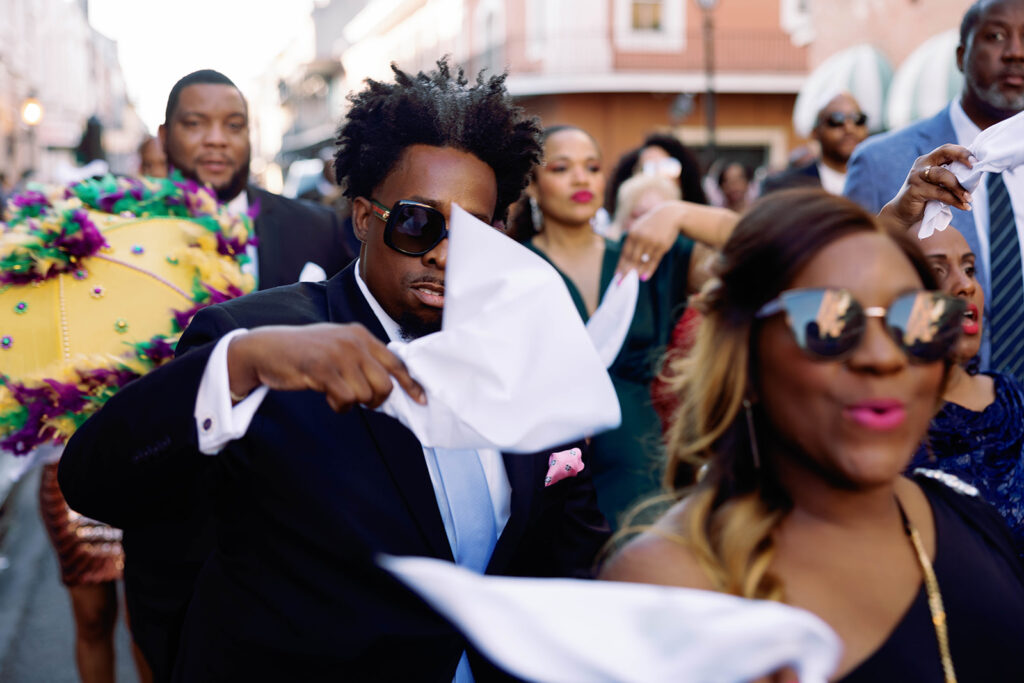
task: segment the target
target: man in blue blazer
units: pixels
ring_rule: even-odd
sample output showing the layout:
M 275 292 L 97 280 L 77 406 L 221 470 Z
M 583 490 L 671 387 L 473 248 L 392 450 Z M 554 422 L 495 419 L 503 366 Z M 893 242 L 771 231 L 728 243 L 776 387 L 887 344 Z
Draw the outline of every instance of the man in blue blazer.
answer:
M 946 143 L 969 145 L 980 131 L 1024 110 L 1024 0 L 978 0 L 966 12 L 960 25 L 960 42 L 956 50 L 957 66 L 964 75 L 962 95 L 935 116 L 895 131 L 869 139 L 857 148 L 850 161 L 844 194 L 874 213 L 896 195 L 917 158 Z M 986 293 L 986 319 L 991 320 L 990 253 L 987 211 L 963 211 L 952 207 L 952 223 L 963 235 L 977 258 L 978 279 Z M 1024 210 L 1024 174 L 1002 173 L 1016 216 Z M 986 324 L 981 354 L 983 367 L 987 367 L 991 326 Z M 983 182 L 973 193 L 975 206 L 988 206 L 986 188 Z
M 214 551 L 202 569 L 182 632 L 173 680 L 470 680 L 502 676 L 469 651 L 463 638 L 372 563 L 379 552 L 462 560 L 469 547 L 458 521 L 474 496 L 452 494 L 439 449 L 425 449 L 402 424 L 374 410 L 396 385 L 417 399 L 424 394 L 385 343 L 426 334 L 440 328 L 447 252 L 446 225 L 453 203 L 490 223 L 502 219 L 540 155 L 539 128 L 512 105 L 500 76 L 470 86 L 443 61 L 437 71 L 410 75 L 395 68 L 396 83 L 372 82 L 355 97 L 340 135 L 335 169 L 352 203 L 354 228 L 362 244 L 359 260 L 327 282 L 298 284 L 260 292 L 200 311 L 182 338 L 177 359 L 126 387 L 76 433 L 61 459 L 60 482 L 71 507 L 129 530 L 186 514 L 193 506 L 212 501 L 216 530 Z M 507 456 L 483 449 L 465 456 L 480 464 L 485 522 L 494 524 L 496 542 L 484 551 L 482 566 L 489 573 L 528 576 L 590 576 L 595 556 L 609 535 L 588 472 L 544 486 L 552 446 L 542 454 Z
M 951 108 L 960 104 L 951 103 L 936 115 L 903 128 L 870 138 L 859 146 L 851 158 L 843 195 L 876 213 L 897 194 L 917 158 L 946 143 L 959 142 L 951 120 Z M 981 253 L 973 213 L 950 207 L 953 214 L 952 224 L 965 236 L 971 249 L 977 254 Z M 979 281 L 987 283 L 979 260 Z

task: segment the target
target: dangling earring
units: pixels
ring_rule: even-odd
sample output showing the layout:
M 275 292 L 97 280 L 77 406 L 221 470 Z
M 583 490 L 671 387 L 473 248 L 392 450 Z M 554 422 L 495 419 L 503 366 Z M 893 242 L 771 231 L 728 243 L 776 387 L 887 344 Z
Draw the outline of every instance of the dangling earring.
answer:
M 761 465 L 755 429 L 751 403 L 748 399 L 744 398 L 742 403 L 745 413 L 748 432 L 748 437 L 750 442 L 753 462 L 755 470 L 760 470 Z
M 531 220 L 535 232 L 540 232 L 543 228 L 543 216 L 536 199 L 530 195 L 529 200 Z

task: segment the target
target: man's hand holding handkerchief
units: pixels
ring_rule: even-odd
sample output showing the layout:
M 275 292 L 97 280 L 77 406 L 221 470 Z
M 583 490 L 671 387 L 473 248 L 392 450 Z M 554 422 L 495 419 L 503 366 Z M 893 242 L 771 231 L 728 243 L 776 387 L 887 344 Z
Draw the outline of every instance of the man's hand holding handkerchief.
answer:
M 969 167 L 959 162 L 954 162 L 948 165 L 948 170 L 952 172 L 965 190 L 972 193 L 977 188 L 985 173 L 998 173 L 1014 168 L 1024 163 L 1024 112 L 1021 112 L 982 131 L 967 148 L 971 151 L 973 165 Z M 921 240 L 933 235 L 936 230 L 944 230 L 952 221 L 952 213 L 949 206 L 939 201 L 931 201 L 926 205 L 918 235 Z

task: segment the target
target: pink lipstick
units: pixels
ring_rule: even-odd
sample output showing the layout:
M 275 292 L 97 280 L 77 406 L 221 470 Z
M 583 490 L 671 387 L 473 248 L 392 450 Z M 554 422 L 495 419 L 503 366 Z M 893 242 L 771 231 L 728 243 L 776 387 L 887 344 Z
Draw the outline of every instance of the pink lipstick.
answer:
M 589 203 L 593 200 L 594 196 L 593 192 L 587 191 L 579 191 L 570 196 L 572 200 L 577 203 L 585 204 Z
M 901 401 L 893 399 L 871 399 L 847 406 L 844 410 L 844 415 L 860 426 L 875 431 L 886 431 L 894 429 L 902 424 L 906 418 L 906 408 Z

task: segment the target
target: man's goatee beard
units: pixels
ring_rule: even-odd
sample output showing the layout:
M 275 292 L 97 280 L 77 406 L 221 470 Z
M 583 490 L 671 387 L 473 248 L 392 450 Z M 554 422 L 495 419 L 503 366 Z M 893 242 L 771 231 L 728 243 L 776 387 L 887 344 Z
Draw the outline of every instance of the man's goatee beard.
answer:
M 399 324 L 401 337 L 405 341 L 410 341 L 441 330 L 442 321 L 441 317 L 434 321 L 424 321 L 408 311 L 402 314 L 396 322 Z
M 224 187 L 215 189 L 218 200 L 225 203 L 230 201 L 240 194 L 245 188 L 248 182 L 250 166 L 248 160 L 232 177 Z

